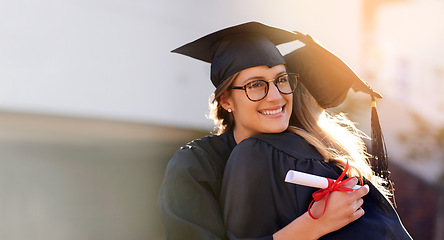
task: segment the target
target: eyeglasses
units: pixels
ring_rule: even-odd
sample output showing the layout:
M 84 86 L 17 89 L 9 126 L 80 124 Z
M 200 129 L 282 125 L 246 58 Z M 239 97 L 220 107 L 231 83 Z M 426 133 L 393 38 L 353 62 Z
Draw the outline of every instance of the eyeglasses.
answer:
M 257 80 L 250 82 L 243 86 L 231 86 L 228 88 L 233 89 L 244 90 L 248 99 L 254 102 L 259 101 L 263 99 L 267 96 L 269 88 L 269 82 L 273 81 L 278 90 L 282 94 L 289 94 L 293 93 L 296 88 L 298 80 L 299 74 L 287 73 L 279 76 L 277 78 L 266 81 L 267 80 Z

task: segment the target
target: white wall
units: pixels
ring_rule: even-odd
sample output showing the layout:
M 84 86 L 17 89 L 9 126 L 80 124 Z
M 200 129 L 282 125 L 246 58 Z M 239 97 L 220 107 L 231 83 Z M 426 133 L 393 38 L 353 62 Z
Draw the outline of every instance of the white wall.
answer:
M 85 0 L 44 0 L 36 1 L 26 0 L 8 1 L 2 0 L 0 6 L 0 109 L 7 110 L 129 120 L 189 127 L 210 128 L 213 123 L 204 117 L 208 112 L 207 105 L 210 93 L 214 90 L 209 80 L 209 65 L 183 56 L 169 53 L 170 50 L 220 28 L 253 20 L 311 34 L 344 59 L 359 71 L 359 51 L 360 1 L 352 0 L 331 1 L 327 0 L 304 1 L 300 0 L 256 1 L 216 1 L 194 0 L 190 1 L 168 0 L 164 1 L 144 0 L 123 1 Z
M 404 104 L 413 109 L 435 124 L 444 124 L 444 97 L 442 93 L 444 89 L 444 45 L 444 14 L 444 2 L 437 0 L 417 0 L 403 3 L 387 4 L 381 8 L 377 18 L 377 45 L 379 49 L 380 58 L 378 76 L 385 92 L 394 99 L 403 101 Z

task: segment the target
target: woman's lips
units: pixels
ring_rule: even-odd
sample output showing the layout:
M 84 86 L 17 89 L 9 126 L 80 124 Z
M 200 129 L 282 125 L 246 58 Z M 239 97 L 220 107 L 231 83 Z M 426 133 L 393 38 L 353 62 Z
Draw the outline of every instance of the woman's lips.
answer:
M 279 107 L 274 109 L 270 109 L 260 110 L 258 112 L 263 115 L 275 115 L 283 112 L 284 108 L 284 106 Z

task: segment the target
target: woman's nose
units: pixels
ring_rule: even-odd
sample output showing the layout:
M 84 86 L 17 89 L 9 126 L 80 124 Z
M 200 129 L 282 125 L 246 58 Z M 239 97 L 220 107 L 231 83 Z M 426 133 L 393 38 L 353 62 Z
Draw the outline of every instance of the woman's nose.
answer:
M 276 100 L 282 98 L 282 96 L 277 87 L 274 83 L 275 82 L 270 82 L 269 84 L 269 88 L 268 93 L 266 97 L 267 100 L 270 101 Z

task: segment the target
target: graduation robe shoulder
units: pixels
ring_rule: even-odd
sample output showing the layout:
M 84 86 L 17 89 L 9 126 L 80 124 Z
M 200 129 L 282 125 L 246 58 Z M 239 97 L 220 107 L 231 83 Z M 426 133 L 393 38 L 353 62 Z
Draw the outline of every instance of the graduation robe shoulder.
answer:
M 191 142 L 177 151 L 168 164 L 159 194 L 158 203 L 164 225 L 166 229 L 167 239 L 173 240 L 178 239 L 226 239 L 225 234 L 221 211 L 218 201 L 223 171 L 227 160 L 232 150 L 236 144 L 231 132 L 217 136 L 217 135 L 210 136 Z
M 279 134 L 263 134 L 244 140 L 235 147 L 226 165 L 220 198 L 221 205 L 223 209 L 227 235 L 229 239 L 272 239 L 272 235 L 306 212 L 312 199 L 312 193 L 318 189 L 284 182 L 285 176 L 288 170 L 296 170 L 334 179 L 339 177 L 341 170 L 332 164 L 325 162 L 315 148 L 298 135 L 287 132 Z M 385 198 L 370 182 L 366 182 L 370 187 L 370 192 L 364 198 L 364 203 L 362 207 L 365 211 L 364 216 L 340 229 L 324 236 L 320 239 L 411 239 L 401 222 L 396 212 L 391 205 Z

